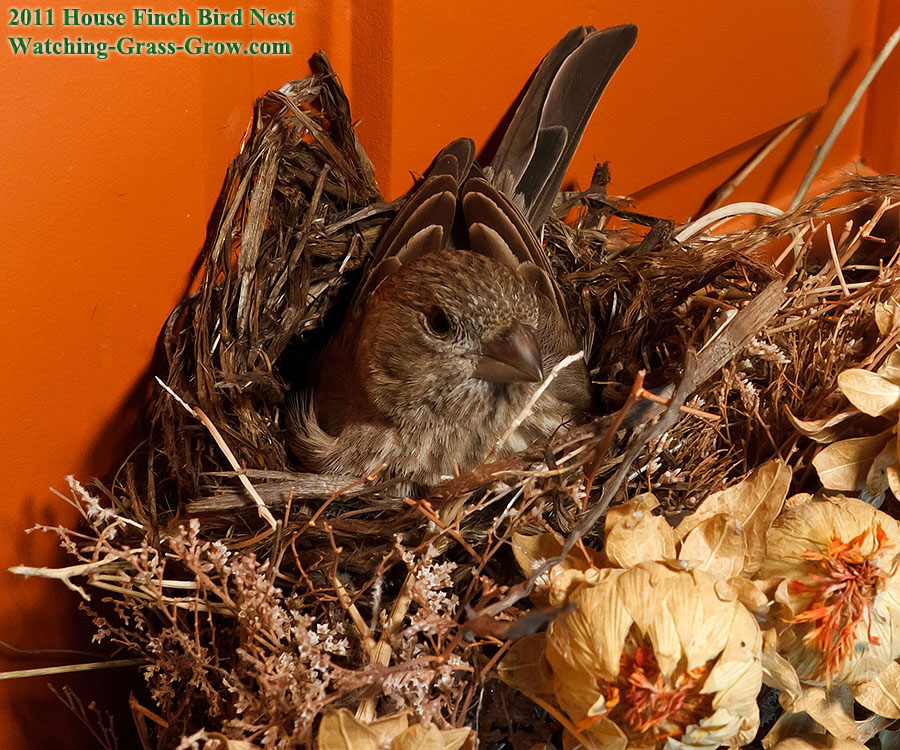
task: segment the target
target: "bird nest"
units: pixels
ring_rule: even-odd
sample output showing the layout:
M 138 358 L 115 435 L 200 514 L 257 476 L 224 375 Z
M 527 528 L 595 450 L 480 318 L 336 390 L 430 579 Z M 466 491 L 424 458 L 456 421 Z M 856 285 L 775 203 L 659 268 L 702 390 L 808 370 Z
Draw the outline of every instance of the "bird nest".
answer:
M 84 528 L 57 530 L 77 564 L 63 578 L 82 593 L 100 639 L 141 660 L 148 693 L 132 701 L 135 721 L 143 748 L 313 748 L 323 715 L 346 707 L 365 720 L 406 711 L 409 722 L 475 729 L 481 747 L 527 747 L 553 738 L 560 728 L 553 717 L 497 678 L 496 667 L 513 638 L 541 628 L 546 621 L 527 596 L 531 584 L 515 562 L 510 542 L 515 533 L 555 532 L 560 538 L 602 548 L 602 519 L 608 506 L 652 489 L 660 503 L 658 511 L 674 524 L 712 492 L 731 485 L 774 456 L 791 462 L 794 492 L 807 489 L 818 444 L 797 430 L 796 421 L 824 418 L 843 403 L 836 376 L 849 367 L 872 367 L 884 354 L 874 316 L 877 305 L 900 293 L 895 239 L 884 228 L 900 194 L 900 177 L 857 177 L 756 228 L 676 242 L 672 222 L 638 214 L 606 195 L 603 167 L 585 192 L 561 194 L 543 238 L 585 344 L 594 390 L 593 418 L 511 457 L 487 462 L 416 497 L 404 497 L 388 478 L 303 474 L 286 448 L 281 423 L 287 397 L 336 322 L 382 229 L 403 202 L 382 199 L 369 162 L 354 135 L 347 101 L 324 56 L 315 57 L 314 76 L 268 93 L 256 103 L 251 131 L 228 173 L 203 254 L 200 284 L 172 313 L 162 334 L 168 364 L 148 410 L 147 438 L 109 484 L 71 488 Z M 832 252 L 811 253 L 817 229 L 829 222 L 838 228 Z M 888 495 L 884 508 L 896 515 L 896 502 Z

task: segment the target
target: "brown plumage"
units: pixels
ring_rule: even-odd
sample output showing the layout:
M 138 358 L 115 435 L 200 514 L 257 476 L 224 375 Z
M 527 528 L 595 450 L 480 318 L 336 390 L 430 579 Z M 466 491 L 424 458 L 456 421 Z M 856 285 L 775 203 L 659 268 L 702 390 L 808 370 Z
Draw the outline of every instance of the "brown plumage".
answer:
M 597 31 L 585 26 L 572 31 L 543 59 L 490 168 L 483 172 L 473 163 L 474 145 L 468 138 L 454 141 L 439 154 L 430 171 L 385 232 L 339 330 L 318 360 L 314 388 L 295 403 L 286 428 L 293 450 L 302 462 L 318 471 L 364 475 L 386 463 L 388 475 L 425 485 L 477 465 L 494 449 L 498 456 L 522 449 L 580 415 L 589 405 L 588 379 L 583 360 L 566 367 L 535 404 L 526 419 L 502 446 L 496 444 L 553 367 L 579 347 L 547 258 L 535 233 L 545 221 L 586 123 L 606 83 L 634 42 L 636 30 L 632 25 Z

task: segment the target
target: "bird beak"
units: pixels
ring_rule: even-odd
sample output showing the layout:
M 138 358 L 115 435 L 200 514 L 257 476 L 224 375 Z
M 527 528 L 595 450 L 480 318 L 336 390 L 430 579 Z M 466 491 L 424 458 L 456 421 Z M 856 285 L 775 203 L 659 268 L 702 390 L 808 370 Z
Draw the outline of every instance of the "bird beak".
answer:
M 512 326 L 485 342 L 482 347 L 481 355 L 477 361 L 473 377 L 496 382 L 540 382 L 543 378 L 540 350 L 533 329 L 516 322 Z

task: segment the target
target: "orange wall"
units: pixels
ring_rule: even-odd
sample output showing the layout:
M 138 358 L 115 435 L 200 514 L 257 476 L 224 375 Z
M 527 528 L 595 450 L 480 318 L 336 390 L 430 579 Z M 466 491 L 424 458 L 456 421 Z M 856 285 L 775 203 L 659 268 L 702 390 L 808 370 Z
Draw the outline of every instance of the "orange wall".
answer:
M 788 195 L 872 57 L 876 35 L 880 44 L 899 21 L 897 7 L 865 0 L 765 1 L 744 5 L 705 0 L 674 4 L 667 0 L 575 0 L 551 6 L 543 0 L 431 0 L 320 0 L 270 5 L 269 10 L 295 9 L 296 25 L 291 29 L 201 31 L 209 39 L 290 39 L 291 57 L 63 58 L 14 57 L 5 39 L 0 41 L 0 192 L 4 250 L 0 289 L 4 317 L 0 327 L 0 442 L 5 500 L 0 509 L 0 639 L 21 648 L 53 648 L 85 643 L 83 617 L 73 613 L 76 601 L 63 587 L 3 573 L 10 564 L 62 564 L 51 538 L 21 533 L 35 522 L 71 521 L 71 511 L 47 491 L 71 472 L 84 479 L 106 472 L 128 452 L 131 425 L 148 386 L 147 371 L 161 324 L 187 285 L 225 169 L 240 143 L 256 95 L 308 73 L 307 56 L 325 48 L 348 91 L 361 136 L 389 196 L 404 192 L 441 146 L 460 134 L 486 143 L 545 51 L 572 25 L 636 22 L 640 29 L 637 45 L 610 86 L 569 176 L 585 186 L 597 158 L 611 160 L 613 193 L 637 195 L 640 209 L 683 219 L 697 211 L 704 198 L 778 128 L 804 112 L 818 113 L 810 127 L 789 138 L 734 198 L 775 199 Z M 46 690 L 44 679 L 0 683 L 0 748 L 89 747 L 85 735 Z M 896 77 L 900 73 L 896 59 L 884 71 L 869 106 L 853 117 L 828 161 L 830 167 L 845 165 L 861 153 L 881 169 L 898 169 Z M 126 29 L 139 39 L 182 39 L 196 29 Z M 36 665 L 35 659 L 8 656 L 2 669 Z M 111 38 L 115 31 L 68 30 L 86 39 Z M 93 0 L 90 11 L 120 10 L 113 2 Z M 114 677 L 99 672 L 84 683 L 117 684 Z M 180 7 L 169 1 L 152 3 L 157 12 Z

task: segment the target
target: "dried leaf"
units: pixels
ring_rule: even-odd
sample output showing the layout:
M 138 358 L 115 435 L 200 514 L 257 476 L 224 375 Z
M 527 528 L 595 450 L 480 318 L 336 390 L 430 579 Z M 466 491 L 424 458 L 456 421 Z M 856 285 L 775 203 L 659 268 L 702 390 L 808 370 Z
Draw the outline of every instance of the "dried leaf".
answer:
M 397 713 L 379 718 L 368 724 L 368 728 L 376 735 L 379 743 L 382 747 L 388 745 L 393 738 L 405 731 L 409 725 L 409 711 L 402 711 Z
M 888 467 L 885 471 L 890 490 L 896 498 L 900 499 L 900 464 L 895 463 Z
M 802 493 L 798 493 L 786 499 L 784 505 L 784 510 L 790 510 L 801 506 L 813 499 L 813 494 L 804 492 Z
M 335 712 L 325 715 L 320 724 L 317 740 L 318 750 L 379 750 L 378 735 L 356 719 L 353 713 L 344 707 Z
M 718 577 L 729 578 L 739 575 L 743 568 L 746 556 L 746 545 L 742 528 L 739 522 L 728 514 L 720 513 L 705 519 L 689 532 L 682 542 L 678 557 L 679 560 L 692 563 L 693 567 L 706 571 Z
M 764 464 L 741 482 L 708 496 L 691 516 L 684 519 L 677 529 L 678 535 L 683 539 L 704 520 L 720 513 L 730 515 L 742 525 L 746 547 L 745 575 L 757 571 L 765 557 L 767 531 L 782 508 L 791 480 L 791 470 L 782 460 L 774 459 Z
M 675 532 L 668 522 L 661 516 L 653 516 L 650 511 L 659 504 L 655 497 L 647 493 L 615 508 L 615 514 L 610 511 L 606 524 L 605 554 L 613 565 L 625 568 L 647 561 L 659 561 L 675 558 Z
M 546 645 L 546 631 L 519 639 L 513 644 L 498 667 L 498 674 L 501 680 L 515 689 L 528 695 L 552 695 L 553 689 L 552 675 L 546 666 L 543 656 Z
M 866 477 L 865 484 L 865 490 L 870 498 L 869 502 L 875 504 L 873 499 L 884 493 L 889 487 L 889 481 L 887 477 L 887 468 L 897 464 L 897 438 L 891 438 L 873 460 Z
M 867 750 L 864 744 L 848 739 L 838 739 L 822 734 L 805 734 L 801 736 L 790 737 L 781 741 L 774 745 L 773 750 Z
M 514 556 L 522 571 L 526 577 L 530 577 L 544 562 L 558 556 L 562 550 L 563 542 L 557 535 L 551 532 L 529 535 L 518 533 L 513 534 L 511 544 Z
M 823 449 L 813 458 L 812 463 L 818 473 L 820 481 L 825 488 L 840 491 L 860 491 L 865 488 L 866 478 L 873 461 L 890 438 L 891 431 L 889 430 L 874 436 L 847 439 L 832 444 Z
M 248 741 L 231 739 L 223 734 L 216 732 L 207 732 L 208 736 L 210 740 L 217 740 L 221 745 L 224 750 L 262 750 L 259 746 Z
M 779 710 L 780 715 L 762 741 L 763 750 L 769 750 L 785 740 L 794 737 L 815 735 L 817 731 L 821 731 L 821 727 L 805 713 L 793 713 Z
M 794 416 L 789 408 L 785 407 L 786 414 L 790 422 L 800 433 L 818 443 L 827 444 L 835 441 L 839 433 L 838 426 L 848 419 L 861 413 L 858 409 L 852 408 L 844 410 L 829 417 L 813 420 L 803 420 Z
M 456 729 L 440 730 L 434 725 L 417 724 L 410 727 L 394 739 L 390 745 L 390 750 L 458 750 L 466 743 L 473 731 L 467 727 Z
M 900 384 L 900 349 L 894 349 L 887 357 L 883 363 L 876 371 L 878 374 L 886 378 L 892 382 Z
M 888 412 L 900 408 L 900 385 L 876 373 L 860 369 L 852 368 L 841 372 L 838 376 L 838 385 L 841 391 L 856 408 L 871 416 L 880 416 Z
M 879 332 L 883 336 L 887 336 L 894 326 L 900 306 L 894 298 L 890 297 L 886 302 L 880 302 L 875 305 L 874 314 L 875 319 Z
M 781 697 L 786 709 L 793 711 L 804 711 L 837 739 L 842 740 L 856 739 L 856 723 L 852 716 L 852 701 L 848 692 L 842 687 L 836 687 L 830 691 L 817 687 L 805 687 L 797 700 L 789 701 L 790 709 L 785 703 L 783 694 Z
M 785 710 L 794 711 L 792 704 L 802 696 L 803 689 L 796 671 L 790 663 L 777 652 L 777 634 L 773 628 L 763 632 L 762 637 L 761 663 L 763 670 L 763 682 L 767 685 L 776 689 L 780 692 L 780 701 Z
M 900 719 L 900 665 L 896 662 L 891 662 L 876 678 L 856 685 L 853 689 L 853 695 L 857 702 L 881 716 L 891 719 Z

